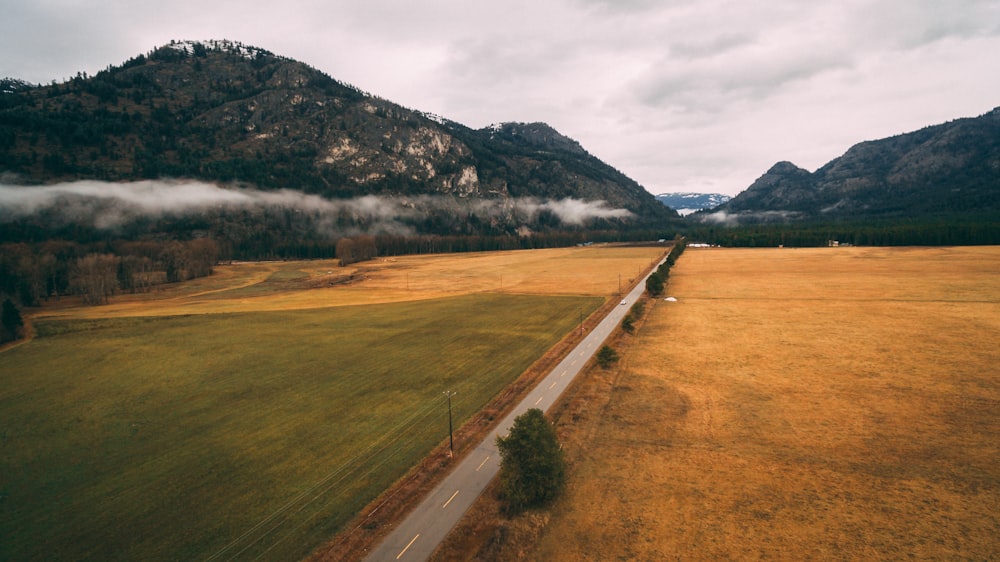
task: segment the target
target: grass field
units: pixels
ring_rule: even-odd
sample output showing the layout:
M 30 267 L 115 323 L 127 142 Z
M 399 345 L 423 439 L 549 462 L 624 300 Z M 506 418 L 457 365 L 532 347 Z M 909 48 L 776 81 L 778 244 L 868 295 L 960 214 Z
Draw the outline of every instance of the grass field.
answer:
M 578 248 L 560 250 L 391 259 L 344 271 L 322 262 L 222 266 L 216 276 L 147 295 L 118 297 L 108 307 L 80 308 L 67 298 L 43 309 L 33 318 L 37 338 L 0 354 L 0 560 L 164 560 L 297 559 L 309 553 L 448 434 L 444 390 L 457 391 L 453 404 L 456 422 L 469 417 L 616 291 L 618 274 L 633 275 L 663 250 L 652 248 Z M 326 280 L 347 275 L 352 280 L 329 287 Z
M 594 377 L 593 388 L 580 388 L 588 403 L 571 404 L 560 424 L 571 463 L 568 493 L 557 503 L 539 544 L 519 558 L 548 561 L 777 559 L 786 560 L 996 560 L 1000 552 L 1000 247 L 954 248 L 689 249 L 673 269 L 667 292 L 679 299 L 676 303 L 659 301 L 629 348 L 619 371 Z M 609 392 L 594 393 L 603 377 Z
M 110 304 L 99 307 L 82 307 L 73 299 L 53 300 L 36 315 L 43 318 L 97 318 L 260 311 L 281 311 L 413 301 L 479 293 L 496 293 L 538 295 L 607 296 L 617 293 L 664 253 L 664 247 L 591 246 L 537 250 L 388 257 L 340 268 L 333 259 L 302 262 L 257 262 L 218 266 L 213 276 L 159 288 L 150 294 L 115 296 Z

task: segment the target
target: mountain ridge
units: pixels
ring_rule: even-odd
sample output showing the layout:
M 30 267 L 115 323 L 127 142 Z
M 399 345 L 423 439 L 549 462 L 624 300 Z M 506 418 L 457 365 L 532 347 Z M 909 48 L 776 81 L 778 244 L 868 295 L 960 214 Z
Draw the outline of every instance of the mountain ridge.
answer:
M 461 200 L 570 199 L 601 201 L 629 212 L 598 221 L 597 226 L 620 228 L 659 225 L 677 218 L 636 182 L 588 153 L 580 144 L 543 123 L 505 123 L 480 130 L 396 104 L 339 81 L 305 64 L 237 41 L 176 41 L 90 76 L 79 74 L 65 83 L 46 86 L 13 87 L 0 97 L 0 172 L 37 184 L 84 179 L 121 182 L 165 178 L 187 178 L 229 185 L 250 185 L 262 190 L 291 189 L 336 200 L 370 195 L 401 198 L 431 195 Z M 509 211 L 504 217 L 492 217 L 493 228 L 513 232 L 521 226 Z M 469 230 L 456 221 L 449 231 Z
M 962 118 L 881 139 L 857 143 L 841 155 L 811 173 L 785 160 L 776 163 L 740 194 L 711 212 L 698 213 L 695 218 L 703 222 L 719 221 L 749 223 L 819 220 L 856 220 L 861 219 L 902 220 L 932 217 L 973 216 L 1000 212 L 1000 106 L 977 117 Z

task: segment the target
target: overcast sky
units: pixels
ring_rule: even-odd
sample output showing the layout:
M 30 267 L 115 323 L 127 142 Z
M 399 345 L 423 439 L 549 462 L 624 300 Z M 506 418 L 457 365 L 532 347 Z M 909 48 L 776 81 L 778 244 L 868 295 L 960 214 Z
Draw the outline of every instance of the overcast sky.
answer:
M 263 48 L 306 63 L 366 91 L 414 109 L 435 113 L 475 128 L 502 121 L 545 121 L 655 193 L 678 191 L 739 193 L 776 162 L 785 159 L 812 171 L 860 141 L 881 138 L 961 117 L 977 116 L 1000 105 L 1000 0 L 770 0 L 763 2 L 713 0 L 282 0 L 0 0 L 0 74 L 42 84 L 67 79 L 81 71 L 91 74 L 175 39 L 230 39 Z

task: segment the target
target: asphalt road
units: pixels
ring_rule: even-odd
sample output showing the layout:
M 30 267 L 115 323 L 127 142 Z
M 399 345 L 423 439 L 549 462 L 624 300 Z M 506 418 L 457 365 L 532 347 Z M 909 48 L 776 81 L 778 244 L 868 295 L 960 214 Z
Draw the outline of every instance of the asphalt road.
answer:
M 645 289 L 645 277 L 623 298 L 627 304 L 615 307 L 590 334 L 539 383 L 522 402 L 517 405 L 476 448 L 461 461 L 387 537 L 377 544 L 365 559 L 366 562 L 400 561 L 415 562 L 427 560 L 445 537 L 499 471 L 500 458 L 495 442 L 498 435 L 507 435 L 516 417 L 532 408 L 549 409 L 618 325 Z

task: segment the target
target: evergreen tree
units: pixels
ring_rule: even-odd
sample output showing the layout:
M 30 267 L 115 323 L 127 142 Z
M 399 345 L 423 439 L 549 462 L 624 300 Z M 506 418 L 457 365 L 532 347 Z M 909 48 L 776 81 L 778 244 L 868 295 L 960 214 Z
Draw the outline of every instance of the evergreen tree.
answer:
M 662 294 L 664 289 L 664 276 L 657 272 L 655 272 L 647 278 L 646 285 L 646 290 L 651 296 L 656 297 Z
M 497 437 L 497 444 L 502 458 L 500 478 L 502 496 L 511 512 L 516 513 L 532 507 L 541 506 L 555 498 L 565 485 L 565 460 L 554 429 L 540 409 L 533 408 L 516 418 L 507 437 Z
M 0 318 L 0 324 L 2 322 L 3 332 L 0 336 L 0 343 L 20 339 L 23 335 L 23 319 L 19 311 L 10 298 L 6 298 L 3 303 L 2 308 L 2 318 Z

